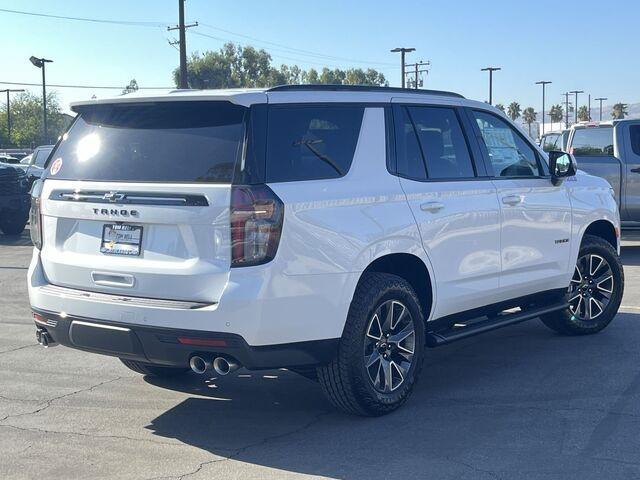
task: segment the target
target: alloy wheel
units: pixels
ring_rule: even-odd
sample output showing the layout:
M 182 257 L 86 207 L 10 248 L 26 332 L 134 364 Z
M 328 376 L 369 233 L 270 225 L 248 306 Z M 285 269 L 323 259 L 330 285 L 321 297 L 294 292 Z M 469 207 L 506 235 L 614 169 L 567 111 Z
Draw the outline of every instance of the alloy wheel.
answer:
M 378 307 L 367 325 L 364 349 L 364 363 L 370 380 L 375 390 L 381 393 L 390 393 L 396 390 L 405 382 L 412 365 L 415 352 L 416 340 L 415 327 L 413 318 L 407 307 L 402 303 L 396 300 L 388 300 Z
M 608 262 L 601 256 L 593 254 L 586 254 L 578 259 L 569 290 L 569 308 L 574 317 L 584 321 L 595 320 L 605 311 L 611 300 L 614 290 L 614 281 L 613 272 Z

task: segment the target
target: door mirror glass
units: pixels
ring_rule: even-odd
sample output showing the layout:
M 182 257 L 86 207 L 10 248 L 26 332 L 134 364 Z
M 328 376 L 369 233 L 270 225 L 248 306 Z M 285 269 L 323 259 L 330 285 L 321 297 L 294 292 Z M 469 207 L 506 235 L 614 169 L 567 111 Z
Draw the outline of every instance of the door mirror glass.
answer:
M 549 154 L 549 166 L 554 184 L 559 184 L 562 179 L 575 175 L 577 171 L 577 163 L 573 155 L 560 151 L 551 151 Z

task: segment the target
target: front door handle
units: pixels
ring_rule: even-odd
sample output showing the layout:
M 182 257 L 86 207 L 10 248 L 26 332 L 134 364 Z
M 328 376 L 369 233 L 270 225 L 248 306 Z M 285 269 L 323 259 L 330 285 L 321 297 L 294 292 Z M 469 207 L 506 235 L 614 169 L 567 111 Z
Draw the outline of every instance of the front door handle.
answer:
M 523 202 L 524 198 L 522 195 L 509 195 L 502 198 L 502 203 L 509 205 L 514 206 Z
M 421 210 L 433 213 L 435 213 L 439 211 L 444 208 L 444 204 L 439 202 L 431 201 L 433 202 L 427 202 L 420 205 Z
M 632 168 L 630 171 L 634 173 L 640 173 L 640 168 Z

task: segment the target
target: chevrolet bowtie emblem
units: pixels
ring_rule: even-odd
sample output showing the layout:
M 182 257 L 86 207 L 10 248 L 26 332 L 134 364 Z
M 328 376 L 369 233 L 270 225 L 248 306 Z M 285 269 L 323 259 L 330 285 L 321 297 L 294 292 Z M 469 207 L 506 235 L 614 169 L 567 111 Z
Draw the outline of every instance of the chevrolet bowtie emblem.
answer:
M 114 192 L 116 191 L 110 191 L 112 192 L 105 193 L 103 197 L 103 199 L 108 201 L 114 203 L 124 200 L 126 197 L 126 195 L 122 193 Z

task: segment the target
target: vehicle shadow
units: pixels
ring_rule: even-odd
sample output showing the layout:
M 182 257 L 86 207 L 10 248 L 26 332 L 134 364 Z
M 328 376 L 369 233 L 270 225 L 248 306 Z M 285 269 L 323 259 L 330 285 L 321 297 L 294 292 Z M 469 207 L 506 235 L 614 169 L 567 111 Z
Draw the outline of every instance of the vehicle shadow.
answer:
M 494 471 L 516 475 L 526 469 L 532 471 L 544 464 L 545 472 L 566 471 L 571 478 L 593 478 L 593 463 L 598 461 L 582 448 L 605 440 L 590 438 L 588 426 L 609 409 L 639 408 L 629 400 L 640 395 L 640 389 L 629 389 L 630 379 L 640 379 L 637 367 L 640 355 L 636 346 L 640 338 L 640 314 L 621 313 L 610 328 L 598 335 L 583 337 L 561 337 L 534 321 L 428 351 L 422 376 L 411 399 L 400 410 L 381 418 L 362 418 L 338 413 L 325 401 L 317 384 L 287 371 L 250 372 L 243 370 L 224 378 L 203 378 L 191 374 L 174 381 L 145 377 L 147 383 L 193 395 L 153 420 L 147 428 L 160 437 L 176 439 L 224 458 L 289 472 L 345 479 L 435 475 L 439 478 L 496 478 Z M 640 462 L 640 439 L 635 433 L 624 439 L 624 451 L 637 452 L 623 461 Z
M 28 228 L 20 235 L 8 235 L 0 234 L 0 246 L 31 246 L 32 244 Z

